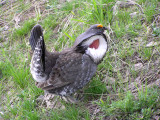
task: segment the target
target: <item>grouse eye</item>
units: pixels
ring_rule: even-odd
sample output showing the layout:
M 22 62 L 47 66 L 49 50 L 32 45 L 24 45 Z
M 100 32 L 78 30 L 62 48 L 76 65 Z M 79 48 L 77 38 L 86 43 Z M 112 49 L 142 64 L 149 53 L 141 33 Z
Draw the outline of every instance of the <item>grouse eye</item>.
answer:
M 93 48 L 97 49 L 99 46 L 99 39 L 97 39 L 93 41 L 92 44 L 90 44 L 89 48 Z

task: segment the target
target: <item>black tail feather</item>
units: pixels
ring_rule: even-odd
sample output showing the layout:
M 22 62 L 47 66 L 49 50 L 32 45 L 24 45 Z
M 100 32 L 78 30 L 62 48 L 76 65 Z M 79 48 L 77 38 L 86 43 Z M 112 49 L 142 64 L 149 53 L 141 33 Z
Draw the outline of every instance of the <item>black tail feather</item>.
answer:
M 31 35 L 29 40 L 32 50 L 34 51 L 35 48 L 39 39 L 40 39 L 40 36 L 44 37 L 43 36 L 42 27 L 40 25 L 36 25 L 32 28 Z
M 41 66 L 40 71 L 43 72 L 45 71 L 45 50 L 46 52 L 45 45 L 43 36 L 42 27 L 39 25 L 35 25 L 32 30 L 31 33 L 31 35 L 29 41 L 32 49 L 34 53 L 33 55 L 33 59 L 35 62 L 35 64 L 39 64 Z M 41 61 L 36 61 L 39 59 Z
M 36 55 L 37 59 L 40 59 L 40 66 L 43 68 L 40 70 L 44 72 L 45 70 L 45 45 L 44 41 L 43 36 L 40 36 L 40 39 L 39 39 L 35 48 L 34 52 Z

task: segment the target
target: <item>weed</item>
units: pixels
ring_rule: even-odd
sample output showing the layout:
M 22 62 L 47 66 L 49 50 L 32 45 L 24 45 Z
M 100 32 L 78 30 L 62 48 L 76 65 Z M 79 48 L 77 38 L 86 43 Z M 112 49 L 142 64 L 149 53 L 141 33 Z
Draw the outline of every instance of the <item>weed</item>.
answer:
M 14 30 L 13 36 L 16 40 L 17 38 L 18 37 L 23 37 L 29 33 L 32 28 L 35 24 L 35 21 L 33 20 L 28 20 L 27 22 L 26 20 L 22 27 L 19 28 Z
M 30 100 L 25 97 L 27 96 L 17 96 L 19 100 L 20 101 L 16 101 L 12 107 L 11 106 L 7 106 L 8 108 L 8 112 L 6 112 L 6 114 L 2 117 L 6 118 L 4 119 L 15 118 L 14 116 L 16 116 L 16 120 L 17 119 L 26 119 L 33 120 L 33 119 L 37 120 L 39 117 L 39 116 L 35 108 L 35 106 L 36 104 L 34 100 Z
M 70 105 L 72 106 L 65 106 L 67 107 L 66 110 L 62 111 L 56 110 L 58 111 L 53 110 L 55 111 L 50 111 L 50 117 L 55 119 L 56 120 L 62 119 L 63 120 L 63 119 L 66 120 L 75 120 L 83 118 L 86 120 L 90 120 L 90 116 L 88 110 L 85 110 L 81 109 L 78 107 L 74 105 Z
M 144 47 L 144 49 L 143 47 L 141 51 L 140 49 L 141 53 L 140 56 L 145 60 L 149 60 L 151 58 L 153 50 L 152 52 L 152 48 L 148 48 Z
M 147 0 L 146 2 L 145 0 L 145 4 L 148 6 L 145 8 L 144 14 L 146 15 L 147 21 L 148 22 L 150 23 L 151 21 L 152 23 L 153 15 L 156 14 L 156 12 L 159 12 L 154 9 L 156 8 L 158 4 L 157 5 L 158 1 L 159 0 Z
M 99 97 L 100 94 L 105 93 L 107 89 L 106 90 L 106 85 L 100 81 L 100 78 L 94 78 L 89 85 L 84 91 L 85 97 L 89 98 L 90 97 L 97 97 L 97 94 Z
M 4 55 L 6 59 L 5 61 L 5 65 L 4 63 L 2 67 L 1 65 L 2 68 L 0 69 L 3 69 L 2 75 L 9 77 L 7 78 L 11 77 L 12 81 L 14 81 L 16 87 L 17 85 L 21 88 L 24 88 L 28 86 L 28 82 L 30 74 L 29 76 L 29 68 L 26 66 L 25 61 L 20 61 L 20 59 L 17 59 L 16 63 L 17 61 L 17 63 L 21 63 L 21 66 L 16 67 L 12 61 L 10 61 L 9 57 L 8 59 L 6 55 Z M 24 59 L 23 55 L 20 55 L 20 58 L 23 57 Z
M 124 99 L 116 101 L 115 101 L 110 104 L 101 100 L 101 104 L 98 103 L 101 107 L 103 111 L 105 111 L 107 116 L 113 115 L 124 119 L 127 119 L 129 115 L 131 118 L 131 116 L 139 111 L 142 111 L 139 113 L 143 115 L 143 118 L 149 119 L 150 118 L 152 113 L 151 110 L 151 109 L 155 108 L 155 104 L 156 106 L 158 102 L 159 97 L 158 99 L 159 93 L 158 95 L 159 89 L 156 87 L 152 88 L 149 88 L 151 89 L 145 88 L 144 92 L 143 89 L 138 91 L 138 98 L 136 99 L 130 91 L 127 92 L 124 98 Z M 117 116 L 117 114 L 121 114 L 121 116 Z M 140 115 L 139 116 L 140 118 Z

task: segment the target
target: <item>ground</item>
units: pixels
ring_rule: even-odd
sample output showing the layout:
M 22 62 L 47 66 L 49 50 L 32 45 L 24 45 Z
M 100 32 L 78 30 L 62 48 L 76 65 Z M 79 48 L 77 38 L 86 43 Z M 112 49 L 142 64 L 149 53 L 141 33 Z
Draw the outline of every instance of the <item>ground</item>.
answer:
M 31 120 L 40 119 L 71 120 L 87 120 L 132 119 L 142 119 L 146 120 L 151 119 L 156 120 L 160 119 L 160 88 L 160 13 L 160 0 L 138 0 L 128 1 L 106 0 L 84 0 L 80 1 L 72 0 L 45 0 L 41 1 L 29 0 L 1 0 L 0 5 L 0 87 L 0 119 L 19 119 L 17 120 L 27 119 Z M 45 93 L 41 89 L 37 88 L 29 70 L 31 57 L 31 49 L 29 42 L 30 31 L 35 24 L 41 24 L 44 30 L 44 37 L 47 48 L 51 51 L 55 50 L 59 51 L 72 46 L 77 36 L 85 31 L 90 25 L 97 24 L 101 24 L 109 29 L 106 32 L 109 45 L 109 48 L 103 61 L 99 66 L 96 74 L 88 85 L 82 90 L 84 91 L 79 93 L 84 96 L 84 99 L 77 104 L 71 104 L 61 101 L 61 104 L 66 107 L 60 108 L 49 107 L 46 104 L 51 104 L 51 102 L 44 104 L 38 100 Z M 45 99 L 49 99 L 47 95 Z

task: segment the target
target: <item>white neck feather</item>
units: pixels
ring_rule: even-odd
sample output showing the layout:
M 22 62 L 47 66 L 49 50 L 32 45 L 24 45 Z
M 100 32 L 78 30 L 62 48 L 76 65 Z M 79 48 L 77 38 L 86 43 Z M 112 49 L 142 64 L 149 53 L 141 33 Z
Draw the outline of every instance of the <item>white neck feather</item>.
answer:
M 104 37 L 100 35 L 95 35 L 97 36 L 94 36 L 89 39 L 85 42 L 84 41 L 83 45 L 87 45 L 85 46 L 92 44 L 93 41 L 99 39 L 99 47 L 97 49 L 93 48 L 88 48 L 90 47 L 87 48 L 86 53 L 87 54 L 93 59 L 95 63 L 99 63 L 101 61 L 105 54 L 107 49 L 107 43 Z

